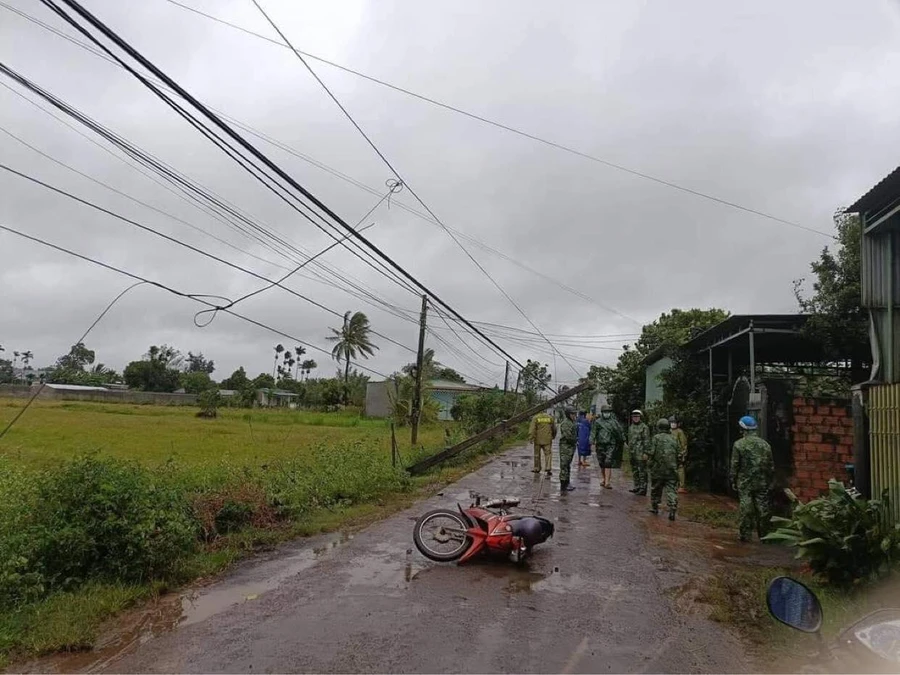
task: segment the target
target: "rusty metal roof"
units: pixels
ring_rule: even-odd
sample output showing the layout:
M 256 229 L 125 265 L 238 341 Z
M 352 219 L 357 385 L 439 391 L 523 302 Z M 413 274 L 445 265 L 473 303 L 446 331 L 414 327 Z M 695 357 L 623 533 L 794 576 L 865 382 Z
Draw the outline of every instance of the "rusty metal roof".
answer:
M 853 204 L 844 211 L 848 213 L 870 213 L 880 211 L 900 198 L 900 167 L 898 167 L 879 182 Z

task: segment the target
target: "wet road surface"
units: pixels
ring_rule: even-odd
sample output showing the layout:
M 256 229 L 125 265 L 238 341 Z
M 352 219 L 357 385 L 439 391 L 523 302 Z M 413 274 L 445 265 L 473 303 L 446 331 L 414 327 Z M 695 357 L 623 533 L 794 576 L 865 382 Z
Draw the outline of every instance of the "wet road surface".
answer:
M 633 496 L 617 471 L 613 491 L 601 489 L 596 469 L 572 469 L 576 491 L 560 496 L 557 478 L 540 482 L 530 471 L 530 451 L 521 448 L 508 452 L 434 497 L 352 536 L 330 535 L 297 542 L 264 560 L 257 559 L 174 608 L 178 627 L 155 637 L 145 631 L 124 656 L 100 650 L 60 667 L 119 672 L 730 672 L 747 670 L 740 643 L 720 626 L 676 606 L 677 588 L 691 581 L 691 566 L 649 543 L 640 521 L 649 517 L 645 499 Z M 556 537 L 535 549 L 534 557 L 519 569 L 510 563 L 477 563 L 462 567 L 429 562 L 413 548 L 413 520 L 427 509 L 469 504 L 470 492 L 523 499 L 518 512 L 536 511 L 556 522 Z M 679 527 L 681 523 L 663 522 L 658 527 Z

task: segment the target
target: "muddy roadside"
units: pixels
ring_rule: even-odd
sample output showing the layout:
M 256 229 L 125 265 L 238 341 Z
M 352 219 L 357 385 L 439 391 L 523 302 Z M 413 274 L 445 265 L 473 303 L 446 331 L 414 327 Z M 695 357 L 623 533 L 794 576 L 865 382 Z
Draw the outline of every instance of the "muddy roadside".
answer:
M 670 581 L 668 590 L 681 613 L 698 615 L 727 627 L 744 643 L 746 655 L 758 672 L 793 673 L 810 666 L 828 668 L 828 646 L 835 643 L 837 635 L 850 624 L 869 613 L 879 609 L 900 607 L 900 579 L 897 575 L 848 591 L 829 588 L 814 578 L 802 561 L 795 560 L 794 549 L 770 543 L 742 543 L 737 538 L 737 501 L 717 495 L 691 493 L 680 496 L 680 527 L 672 527 L 662 518 L 641 518 L 648 537 L 664 554 L 661 565 Z M 770 580 L 781 575 L 791 575 L 812 587 L 822 601 L 824 617 L 822 637 L 800 633 L 779 624 L 768 615 L 764 594 Z

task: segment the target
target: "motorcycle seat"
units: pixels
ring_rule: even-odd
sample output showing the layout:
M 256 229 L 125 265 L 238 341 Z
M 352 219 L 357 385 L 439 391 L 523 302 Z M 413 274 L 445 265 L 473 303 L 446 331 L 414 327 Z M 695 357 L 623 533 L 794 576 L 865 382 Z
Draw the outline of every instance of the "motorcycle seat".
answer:
M 518 498 L 499 498 L 490 500 L 482 505 L 486 508 L 500 508 L 515 507 L 519 505 L 520 501 Z

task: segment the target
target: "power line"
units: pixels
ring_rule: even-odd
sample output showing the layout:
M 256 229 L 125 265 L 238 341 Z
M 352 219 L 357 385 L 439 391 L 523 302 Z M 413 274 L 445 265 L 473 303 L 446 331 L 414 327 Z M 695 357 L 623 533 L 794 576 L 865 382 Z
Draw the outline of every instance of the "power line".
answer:
M 206 297 L 220 297 L 193 294 L 178 290 L 161 282 L 144 277 L 63 247 L 4 225 L 0 224 L 0 229 L 23 238 L 123 275 L 166 291 L 180 297 L 186 298 L 205 305 L 210 308 L 215 308 L 216 304 L 202 299 Z M 230 310 L 220 310 L 226 313 L 265 329 L 275 334 L 330 356 L 331 352 L 280 330 Z M 359 364 L 354 365 L 358 368 L 382 377 L 387 377 L 385 374 Z
M 319 84 L 383 162 L 401 182 L 405 184 L 412 195 L 419 203 L 446 232 L 457 245 L 476 266 L 525 319 L 534 329 L 540 333 L 540 329 L 528 316 L 521 307 L 502 287 L 485 268 L 465 247 L 454 234 L 447 227 L 387 158 L 318 75 L 301 54 L 297 51 L 284 33 L 265 11 L 257 0 L 251 0 L 258 10 Z M 573 371 L 577 373 L 576 368 L 566 361 Z M 555 350 L 552 343 L 547 339 L 548 344 Z
M 270 279 L 249 269 L 220 257 L 117 213 L 67 191 L 52 185 L 4 164 L 0 164 L 0 169 L 4 170 L 70 199 L 145 231 L 190 250 L 203 256 L 266 282 L 271 285 L 275 285 L 291 294 L 335 316 L 342 317 L 341 313 L 322 304 L 284 285 L 278 281 Z M 373 334 L 415 354 L 415 350 L 385 335 L 373 330 Z M 230 305 L 210 305 L 219 311 L 225 311 Z
M 263 226 L 259 225 L 232 205 L 222 200 L 208 189 L 196 184 L 159 160 L 61 100 L 0 62 L 0 71 L 27 89 L 102 137 L 182 191 L 195 203 L 198 198 L 210 203 L 215 210 L 223 212 L 226 217 L 222 222 L 261 243 L 288 260 L 293 260 L 292 255 L 298 254 L 305 258 L 309 257 L 309 253 L 284 239 L 274 235 Z M 376 260 L 374 264 L 368 258 L 371 254 L 363 255 L 355 249 L 350 249 L 353 254 L 381 274 L 406 290 L 417 293 L 408 283 L 397 277 L 396 272 L 383 269 L 383 264 Z M 350 285 L 354 284 L 322 262 L 316 261 L 315 266 L 326 270 L 337 278 Z M 280 248 L 273 247 L 268 241 L 247 230 L 241 223 L 245 224 L 265 237 L 270 238 L 292 254 L 288 255 Z M 116 154 L 101 145 L 100 147 L 122 161 Z M 16 92 L 12 91 L 33 105 L 38 105 Z M 60 120 L 41 107 L 37 106 L 42 111 Z M 235 223 L 228 216 L 233 217 L 240 222 Z
M 134 288 L 147 282 L 139 281 L 129 286 L 119 293 L 115 297 L 96 318 L 88 328 L 74 344 L 77 345 L 83 343 L 92 330 L 121 298 Z M 10 421 L 0 433 L 0 440 L 4 437 L 29 408 L 46 386 L 46 382 L 42 381 L 37 389 L 25 404 Z
M 834 239 L 832 234 L 749 207 L 633 169 L 539 136 L 412 91 L 312 54 L 294 49 L 288 45 L 233 23 L 181 3 L 176 0 L 165 0 L 171 4 L 280 47 L 290 49 L 303 56 L 436 106 L 556 149 L 572 154 L 619 171 L 698 197 L 738 210 L 768 219 L 779 223 Z
M 200 102 L 75 0 L 62 0 L 65 4 L 77 12 L 80 16 L 131 57 L 167 85 L 236 143 L 319 209 L 342 228 L 348 231 L 386 263 L 414 285 L 478 333 L 484 341 L 522 367 L 518 361 L 433 292 L 425 286 L 363 235 L 353 230 L 345 221 L 254 146 L 231 128 Z M 96 44 L 122 63 L 125 68 L 172 108 L 177 110 L 187 119 L 188 115 L 151 83 L 107 49 L 102 43 L 67 14 L 52 0 L 42 0 L 42 2 Z
M 640 325 L 641 322 L 615 309 L 553 277 L 548 275 L 470 235 L 450 227 L 446 226 L 450 231 L 487 252 L 497 256 L 518 267 L 545 280 L 574 295 L 616 315 Z M 210 106 L 219 116 L 252 135 L 358 188 L 377 196 L 379 192 L 374 188 L 317 160 L 231 116 L 222 111 Z M 101 51 L 30 15 L 0 1 L 0 5 L 33 23 L 51 32 L 113 65 L 122 68 L 122 64 Z M 430 224 L 441 227 L 440 223 L 426 213 L 409 206 L 398 200 L 396 205 L 402 209 Z M 168 90 L 161 82 L 155 80 L 154 83 Z

